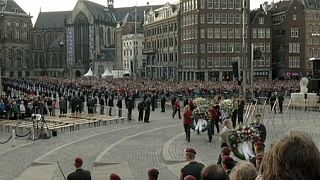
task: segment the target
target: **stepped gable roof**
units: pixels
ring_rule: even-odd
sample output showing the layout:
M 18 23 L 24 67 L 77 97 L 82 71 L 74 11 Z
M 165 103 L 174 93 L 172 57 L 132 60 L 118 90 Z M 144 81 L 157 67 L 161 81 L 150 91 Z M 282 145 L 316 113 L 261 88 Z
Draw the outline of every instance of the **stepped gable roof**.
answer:
M 96 20 L 101 20 L 106 22 L 115 23 L 116 21 L 116 19 L 111 9 L 100 4 L 95 3 L 90 1 L 83 1 L 84 4 L 88 9 L 92 15 L 95 19 Z
M 1 4 L 0 5 L 1 11 L 6 12 L 11 12 L 24 14 L 28 15 L 27 14 L 14 0 L 3 0 L 1 1 L 0 2 Z
M 60 11 L 56 12 L 40 12 L 36 21 L 34 28 L 39 28 L 37 29 L 44 28 L 63 28 L 64 26 L 65 20 L 66 20 L 71 16 L 72 12 L 73 11 Z

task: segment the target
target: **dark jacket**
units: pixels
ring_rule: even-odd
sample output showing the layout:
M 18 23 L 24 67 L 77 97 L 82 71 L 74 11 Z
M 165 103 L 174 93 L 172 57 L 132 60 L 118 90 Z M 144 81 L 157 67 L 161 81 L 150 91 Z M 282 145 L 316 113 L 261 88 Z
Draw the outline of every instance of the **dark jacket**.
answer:
M 90 171 L 81 169 L 78 169 L 74 172 L 73 172 L 67 176 L 67 180 L 91 180 L 91 176 Z
M 195 162 L 191 162 L 182 168 L 181 171 L 180 180 L 183 180 L 185 176 L 190 175 L 194 176 L 197 180 L 200 180 L 201 178 L 201 172 L 204 167 L 204 164 L 200 163 L 193 161 Z
M 251 124 L 254 128 L 258 130 L 260 134 L 260 140 L 264 143 L 266 139 L 266 128 L 262 123 L 258 124 L 252 123 L 254 124 Z

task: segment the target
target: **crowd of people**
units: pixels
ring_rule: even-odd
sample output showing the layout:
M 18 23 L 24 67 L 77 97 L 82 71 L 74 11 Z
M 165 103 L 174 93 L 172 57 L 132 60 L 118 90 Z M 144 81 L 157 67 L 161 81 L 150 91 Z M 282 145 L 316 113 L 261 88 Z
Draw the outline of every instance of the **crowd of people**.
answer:
M 320 179 L 320 152 L 310 136 L 305 133 L 294 131 L 289 134 L 282 137 L 273 144 L 268 152 L 264 154 L 264 145 L 256 142 L 255 147 L 256 158 L 252 161 L 235 161 L 230 155 L 231 149 L 226 147 L 221 150 L 221 159 L 220 163 L 206 165 L 195 160 L 197 152 L 194 148 L 186 148 L 184 151 L 187 164 L 181 168 L 180 176 L 180 180 L 316 180 Z M 82 169 L 83 160 L 80 158 L 76 158 L 74 164 L 76 171 L 68 175 L 67 180 L 91 180 L 91 176 L 90 171 Z M 157 169 L 153 168 L 146 171 L 146 177 L 149 180 L 157 180 L 161 172 Z M 109 180 L 121 180 L 121 175 L 113 173 L 109 176 Z

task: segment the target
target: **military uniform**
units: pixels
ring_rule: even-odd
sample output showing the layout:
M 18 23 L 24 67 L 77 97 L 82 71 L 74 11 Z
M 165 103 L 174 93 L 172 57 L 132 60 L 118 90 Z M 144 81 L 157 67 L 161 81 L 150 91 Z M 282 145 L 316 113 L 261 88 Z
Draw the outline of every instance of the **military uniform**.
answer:
M 197 179 L 201 179 L 201 172 L 204 167 L 204 164 L 196 162 L 197 161 L 191 161 L 193 162 L 189 162 L 189 164 L 188 164 L 181 169 L 181 173 L 180 180 L 183 180 L 185 176 L 190 175 L 194 176 Z

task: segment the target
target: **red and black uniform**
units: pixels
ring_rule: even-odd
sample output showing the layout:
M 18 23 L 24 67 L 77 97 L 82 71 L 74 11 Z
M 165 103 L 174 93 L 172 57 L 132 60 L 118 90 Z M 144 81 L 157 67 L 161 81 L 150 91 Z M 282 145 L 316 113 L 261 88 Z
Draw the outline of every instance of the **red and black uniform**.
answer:
M 175 115 L 178 111 L 178 116 L 180 120 L 181 118 L 180 107 L 180 103 L 181 102 L 177 101 L 175 103 L 175 108 L 174 112 L 172 116 L 174 118 Z
M 186 111 L 185 111 L 183 115 L 183 122 L 186 135 L 186 139 L 189 143 L 190 141 L 190 130 L 193 122 L 192 115 L 192 111 L 190 110 Z
M 212 140 L 212 135 L 214 135 L 214 126 L 216 126 L 217 132 L 218 134 L 219 132 L 219 126 L 218 122 L 219 122 L 220 113 L 216 107 L 213 107 L 210 109 L 211 119 L 209 123 L 208 133 L 209 141 L 210 143 Z

